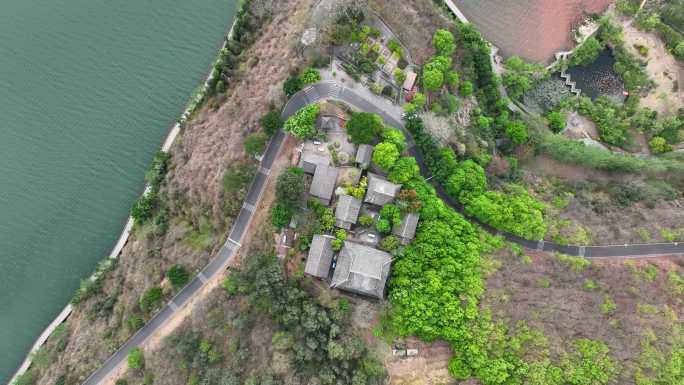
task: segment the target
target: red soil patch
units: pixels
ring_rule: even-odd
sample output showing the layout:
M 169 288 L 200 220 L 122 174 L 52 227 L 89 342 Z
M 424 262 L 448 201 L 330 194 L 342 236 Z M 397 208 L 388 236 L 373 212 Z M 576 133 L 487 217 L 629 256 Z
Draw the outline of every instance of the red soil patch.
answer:
M 456 0 L 455 3 L 470 21 L 476 25 L 486 38 L 499 48 L 502 55 L 506 57 L 516 55 L 532 62 L 548 62 L 553 59 L 554 53 L 572 48 L 574 44 L 571 31 L 574 24 L 581 20 L 584 15 L 594 13 L 603 13 L 611 2 L 610 0 L 520 0 L 516 1 L 506 0 Z

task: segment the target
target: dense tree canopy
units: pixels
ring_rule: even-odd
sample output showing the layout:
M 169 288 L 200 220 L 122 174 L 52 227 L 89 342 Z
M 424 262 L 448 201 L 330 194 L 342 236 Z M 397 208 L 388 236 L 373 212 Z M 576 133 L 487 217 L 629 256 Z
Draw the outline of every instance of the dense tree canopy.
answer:
M 298 138 L 303 139 L 312 137 L 316 132 L 315 123 L 320 111 L 320 108 L 318 104 L 311 104 L 304 107 L 287 119 L 284 125 L 283 130 L 288 133 L 289 133 Z
M 444 82 L 444 77 L 443 73 L 438 70 L 424 70 L 422 77 L 422 83 L 423 87 L 427 90 L 434 91 L 439 90 L 442 86 Z
M 452 55 L 456 47 L 453 34 L 449 31 L 444 29 L 439 29 L 434 33 L 432 42 L 434 47 L 439 55 L 443 55 L 447 56 Z
M 387 171 L 391 169 L 400 157 L 400 153 L 396 146 L 392 143 L 386 142 L 382 142 L 376 146 L 374 150 L 372 159 L 375 164 L 382 169 Z
M 382 132 L 382 140 L 385 142 L 393 143 L 397 148 L 400 152 L 404 150 L 406 146 L 406 139 L 402 131 L 398 129 L 390 127 L 386 127 Z
M 402 184 L 407 182 L 411 180 L 420 175 L 420 169 L 414 157 L 402 157 L 396 162 L 390 171 L 387 179 L 394 183 Z
M 353 142 L 357 144 L 371 144 L 378 138 L 384 127 L 382 118 L 376 114 L 365 112 L 356 112 L 352 114 L 351 119 L 347 122 L 346 127 L 347 132 Z

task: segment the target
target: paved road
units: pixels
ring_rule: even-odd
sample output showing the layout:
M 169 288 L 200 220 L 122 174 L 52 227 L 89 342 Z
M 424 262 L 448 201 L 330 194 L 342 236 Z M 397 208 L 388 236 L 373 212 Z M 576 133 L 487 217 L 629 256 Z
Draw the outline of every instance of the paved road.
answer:
M 416 158 L 424 177 L 429 178 L 431 174 L 423 162 L 422 156 L 416 147 L 414 141 L 409 132 L 405 129 L 401 116 L 401 108 L 394 106 L 387 108 L 384 99 L 370 101 L 360 96 L 352 90 L 332 81 L 318 83 L 303 90 L 293 96 L 285 107 L 283 116 L 289 116 L 305 105 L 325 99 L 335 99 L 348 104 L 360 110 L 377 113 L 390 125 L 402 129 L 407 136 L 409 153 Z M 500 235 L 508 240 L 526 248 L 554 252 L 560 252 L 565 254 L 590 258 L 607 257 L 620 257 L 624 258 L 679 254 L 684 254 L 684 242 L 674 243 L 639 244 L 596 246 L 585 246 L 561 245 L 556 243 L 523 239 L 515 235 L 497 230 L 481 222 L 475 218 L 467 217 L 470 221 L 475 222 L 490 233 Z M 441 186 L 433 181 L 437 193 L 445 202 L 464 215 L 463 207 L 449 197 Z
M 268 174 L 285 138 L 283 132 L 278 132 L 273 137 L 263 157 L 260 168 L 251 185 L 242 208 L 229 234 L 228 239 L 215 256 L 190 283 L 174 296 L 164 308 L 122 346 L 96 371 L 82 384 L 93 385 L 99 384 L 124 363 L 130 350 L 140 345 L 160 328 L 178 309 L 186 304 L 205 284 L 209 279 L 222 272 L 232 260 L 240 247 L 240 243 L 251 221 L 264 189 Z M 287 118 L 306 105 L 325 99 L 339 100 L 355 107 L 360 110 L 377 113 L 390 125 L 402 129 L 406 135 L 410 154 L 416 158 L 421 168 L 421 172 L 426 178 L 430 175 L 410 134 L 406 130 L 401 118 L 401 108 L 384 105 L 385 100 L 371 101 L 365 99 L 353 91 L 334 82 L 321 82 L 299 92 L 292 97 L 283 110 L 282 117 Z M 491 233 L 500 235 L 513 242 L 527 248 L 587 257 L 610 257 L 651 256 L 667 254 L 684 254 L 684 243 L 671 243 L 613 246 L 566 246 L 549 242 L 526 240 L 511 234 L 501 232 L 473 218 L 468 218 Z M 462 207 L 451 199 L 439 185 L 435 184 L 436 191 L 441 198 L 459 212 L 463 213 Z

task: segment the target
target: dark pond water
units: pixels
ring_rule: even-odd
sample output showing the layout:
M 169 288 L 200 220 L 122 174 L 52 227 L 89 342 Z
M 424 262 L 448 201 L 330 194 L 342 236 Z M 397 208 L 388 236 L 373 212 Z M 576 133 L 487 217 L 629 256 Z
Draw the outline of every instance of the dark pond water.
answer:
M 595 99 L 600 96 L 608 96 L 620 101 L 624 100 L 624 86 L 619 76 L 614 69 L 615 59 L 610 50 L 605 49 L 593 63 L 587 66 L 574 66 L 569 68 L 566 72 L 571 75 L 571 80 L 576 82 L 578 88 L 582 91 L 582 95 L 588 96 L 593 99 Z

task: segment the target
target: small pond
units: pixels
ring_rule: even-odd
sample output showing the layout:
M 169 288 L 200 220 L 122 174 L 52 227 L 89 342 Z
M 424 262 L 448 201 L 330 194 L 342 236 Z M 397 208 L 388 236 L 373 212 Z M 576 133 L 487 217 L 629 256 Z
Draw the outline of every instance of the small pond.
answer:
M 571 80 L 576 82 L 576 87 L 582 91 L 582 95 L 595 99 L 600 96 L 607 96 L 615 100 L 620 102 L 624 101 L 624 86 L 619 76 L 614 69 L 615 59 L 610 50 L 606 48 L 593 63 L 587 66 L 574 66 L 569 68 L 566 72 L 571 76 Z

